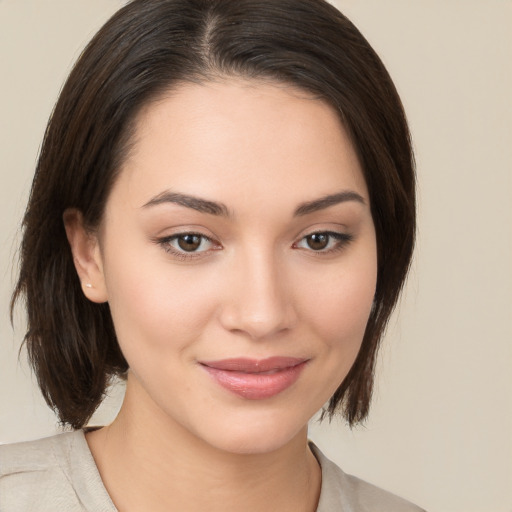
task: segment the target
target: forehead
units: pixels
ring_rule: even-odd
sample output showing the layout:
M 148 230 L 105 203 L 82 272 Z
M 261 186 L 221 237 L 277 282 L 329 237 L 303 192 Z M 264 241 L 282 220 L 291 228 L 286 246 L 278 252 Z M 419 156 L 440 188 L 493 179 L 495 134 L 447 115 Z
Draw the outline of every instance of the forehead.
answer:
M 124 164 L 118 181 L 112 193 L 122 193 L 134 207 L 143 205 L 155 195 L 169 189 L 224 201 L 227 205 L 233 200 L 250 200 L 256 197 L 278 198 L 282 201 L 298 202 L 343 189 L 352 189 L 367 198 L 366 187 L 357 157 L 338 115 L 331 106 L 303 91 L 284 84 L 239 80 L 228 80 L 201 84 L 184 84 L 145 106 L 138 115 L 131 153 Z

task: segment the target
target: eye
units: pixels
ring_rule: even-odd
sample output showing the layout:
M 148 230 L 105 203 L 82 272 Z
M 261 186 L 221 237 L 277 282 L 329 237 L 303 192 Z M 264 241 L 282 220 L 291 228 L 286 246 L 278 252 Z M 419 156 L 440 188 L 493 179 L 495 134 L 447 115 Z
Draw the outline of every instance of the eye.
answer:
M 184 234 L 182 235 L 178 235 L 174 240 L 179 248 L 180 249 L 186 252 L 197 252 L 205 243 L 206 239 L 202 235 L 192 234 Z
M 221 247 L 207 236 L 199 233 L 180 233 L 157 240 L 158 243 L 163 247 L 165 251 L 180 259 L 184 259 L 202 256 L 209 251 L 218 249 Z
M 327 231 L 325 232 L 318 232 L 312 233 L 302 238 L 298 243 L 294 244 L 295 249 L 296 248 L 311 250 L 315 252 L 329 253 L 338 250 L 340 250 L 353 240 L 353 236 L 349 234 L 336 232 Z

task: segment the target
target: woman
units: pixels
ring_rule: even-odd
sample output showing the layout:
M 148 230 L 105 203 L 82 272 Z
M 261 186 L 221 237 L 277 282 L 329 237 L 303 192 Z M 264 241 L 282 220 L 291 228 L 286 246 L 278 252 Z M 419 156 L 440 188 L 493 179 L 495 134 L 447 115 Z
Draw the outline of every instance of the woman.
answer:
M 134 0 L 118 12 L 91 41 L 70 75 L 48 124 L 25 218 L 20 275 L 13 301 L 25 296 L 28 316 L 27 348 L 46 402 L 76 431 L 44 440 L 1 448 L 0 510 L 152 510 L 242 510 L 247 511 L 420 510 L 415 506 L 342 472 L 307 441 L 307 421 L 325 404 L 325 416 L 341 412 L 351 426 L 364 420 L 369 411 L 375 358 L 381 336 L 399 294 L 409 266 L 415 236 L 414 166 L 407 125 L 398 95 L 382 63 L 355 27 L 333 7 L 321 0 Z M 126 377 L 126 396 L 116 421 L 98 430 L 85 428 L 114 376 Z

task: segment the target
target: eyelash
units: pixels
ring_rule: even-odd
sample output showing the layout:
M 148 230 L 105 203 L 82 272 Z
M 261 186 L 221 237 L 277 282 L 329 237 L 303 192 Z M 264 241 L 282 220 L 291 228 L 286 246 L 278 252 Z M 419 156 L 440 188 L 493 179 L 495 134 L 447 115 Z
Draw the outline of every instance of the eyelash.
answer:
M 178 240 L 180 237 L 191 236 L 195 236 L 201 238 L 201 244 L 205 241 L 211 243 L 215 248 L 210 250 L 219 250 L 221 246 L 211 238 L 203 234 L 194 232 L 183 232 L 155 240 L 165 251 L 180 260 L 187 261 L 206 256 L 209 250 L 196 252 L 196 251 L 191 252 L 181 251 L 172 246 L 171 243 Z M 296 249 L 302 249 L 298 244 L 316 235 L 323 235 L 329 237 L 329 244 L 332 238 L 335 241 L 334 246 L 326 250 L 324 249 L 318 250 L 303 248 L 313 254 L 324 255 L 336 253 L 344 249 L 350 243 L 354 240 L 354 236 L 350 234 L 331 231 L 315 231 L 304 236 L 297 242 L 291 246 Z
M 315 255 L 324 255 L 336 253 L 344 249 L 348 244 L 354 240 L 354 236 L 350 234 L 331 231 L 317 231 L 310 233 L 301 238 L 299 242 L 293 244 L 293 247 L 298 248 L 297 245 L 302 242 L 307 240 L 307 239 L 316 235 L 323 235 L 328 237 L 328 244 L 332 241 L 329 239 L 334 239 L 334 246 L 328 249 L 315 250 L 311 248 L 304 248 L 311 252 Z
M 216 243 L 213 239 L 203 234 L 194 232 L 182 232 L 166 237 L 155 240 L 165 251 L 178 259 L 185 261 L 205 256 L 207 251 L 193 252 L 180 251 L 171 245 L 171 243 L 178 240 L 179 238 L 187 236 L 195 236 L 201 238 L 201 244 L 205 241 L 210 243 L 218 248 L 212 250 L 219 250 L 220 244 Z

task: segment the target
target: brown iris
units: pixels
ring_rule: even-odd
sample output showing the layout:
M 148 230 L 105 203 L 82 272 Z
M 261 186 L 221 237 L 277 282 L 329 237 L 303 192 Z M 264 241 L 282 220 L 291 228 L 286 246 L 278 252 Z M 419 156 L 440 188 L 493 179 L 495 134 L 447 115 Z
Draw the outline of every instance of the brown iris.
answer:
M 200 247 L 202 239 L 201 235 L 190 234 L 186 234 L 178 237 L 178 244 L 181 249 L 188 252 L 192 252 L 196 250 Z
M 311 249 L 316 250 L 322 250 L 326 248 L 329 242 L 329 235 L 322 233 L 315 233 L 306 237 L 307 244 Z

